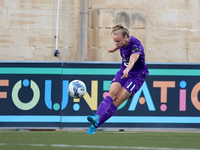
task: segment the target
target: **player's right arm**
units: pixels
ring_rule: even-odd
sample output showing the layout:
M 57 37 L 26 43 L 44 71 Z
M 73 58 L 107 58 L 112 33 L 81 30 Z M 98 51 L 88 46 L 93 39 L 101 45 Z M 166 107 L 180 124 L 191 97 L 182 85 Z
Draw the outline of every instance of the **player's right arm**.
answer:
M 108 51 L 109 53 L 114 52 L 119 49 L 118 47 L 114 46 L 110 47 L 109 46 Z
M 123 75 L 121 78 L 121 79 L 129 77 L 128 76 L 129 71 L 133 68 L 133 67 L 135 63 L 138 59 L 140 55 L 141 54 L 136 53 L 131 55 L 130 60 L 127 67 L 126 68 L 125 70 L 124 68 Z

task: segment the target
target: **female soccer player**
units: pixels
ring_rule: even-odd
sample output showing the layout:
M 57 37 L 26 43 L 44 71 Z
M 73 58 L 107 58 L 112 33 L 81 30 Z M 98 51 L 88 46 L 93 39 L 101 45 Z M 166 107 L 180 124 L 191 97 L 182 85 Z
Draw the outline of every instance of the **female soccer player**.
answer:
M 115 47 L 110 47 L 108 48 L 108 52 L 114 52 L 119 49 L 122 58 L 122 62 L 120 70 L 117 73 L 111 83 L 108 96 L 102 101 L 97 110 L 95 115 L 93 116 L 89 116 L 88 115 L 87 120 L 92 123 L 92 125 L 89 129 L 87 133 L 88 134 L 95 134 L 96 129 L 113 115 L 121 104 L 132 95 L 133 95 L 140 89 L 142 85 L 145 80 L 145 77 L 149 74 L 147 66 L 145 63 L 145 56 L 143 47 L 140 41 L 134 37 L 129 35 L 129 30 L 123 26 L 121 25 L 115 25 L 112 31 L 113 39 L 116 45 Z

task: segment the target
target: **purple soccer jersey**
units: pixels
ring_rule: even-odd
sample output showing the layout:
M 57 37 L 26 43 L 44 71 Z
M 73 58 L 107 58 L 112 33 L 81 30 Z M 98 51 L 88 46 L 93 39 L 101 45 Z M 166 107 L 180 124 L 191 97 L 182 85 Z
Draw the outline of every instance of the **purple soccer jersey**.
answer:
M 136 53 L 140 54 L 139 58 L 138 59 L 131 70 L 129 72 L 130 75 L 135 75 L 133 76 L 137 75 L 135 76 L 145 75 L 145 76 L 149 74 L 147 66 L 145 63 L 145 57 L 144 50 L 143 46 L 139 40 L 132 36 L 131 35 L 130 40 L 127 46 L 125 47 L 120 48 L 120 52 L 122 59 L 121 69 L 119 70 L 124 70 L 128 65 L 130 58 L 131 55 Z
M 143 47 L 140 41 L 134 37 L 132 35 L 128 44 L 126 47 L 124 47 L 120 48 L 120 53 L 122 58 L 122 62 L 120 70 L 117 73 L 114 78 L 112 82 L 119 82 L 123 88 L 124 87 L 129 93 L 135 94 L 141 87 L 145 79 L 145 75 L 146 76 L 149 74 L 147 66 L 145 63 L 145 56 Z M 133 67 L 129 72 L 129 74 L 127 78 L 121 79 L 121 78 L 123 75 L 123 71 L 128 65 L 131 55 L 136 53 L 140 54 L 139 58 L 138 59 L 135 63 Z

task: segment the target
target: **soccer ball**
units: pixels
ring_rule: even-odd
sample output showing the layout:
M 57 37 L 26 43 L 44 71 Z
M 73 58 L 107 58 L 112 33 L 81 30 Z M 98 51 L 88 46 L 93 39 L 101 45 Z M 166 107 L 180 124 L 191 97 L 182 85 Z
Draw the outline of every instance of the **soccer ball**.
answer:
M 70 82 L 68 87 L 68 91 L 69 95 L 73 98 L 80 98 L 84 96 L 86 92 L 86 85 L 80 80 L 74 80 Z

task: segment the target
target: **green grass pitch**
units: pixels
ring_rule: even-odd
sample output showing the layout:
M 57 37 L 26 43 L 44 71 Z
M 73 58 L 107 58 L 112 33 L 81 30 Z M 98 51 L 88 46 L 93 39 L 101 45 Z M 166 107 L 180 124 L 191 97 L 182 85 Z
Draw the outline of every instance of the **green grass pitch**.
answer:
M 96 135 L 87 135 L 85 131 L 0 131 L 0 150 L 67 150 L 65 149 L 74 150 L 99 150 L 103 149 L 114 150 L 120 149 L 121 150 L 132 149 L 139 150 L 143 149 L 148 150 L 148 149 L 153 150 L 191 150 L 200 149 L 200 133 L 190 132 L 166 132 L 144 131 L 107 131 L 109 132 L 101 131 L 96 131 Z

